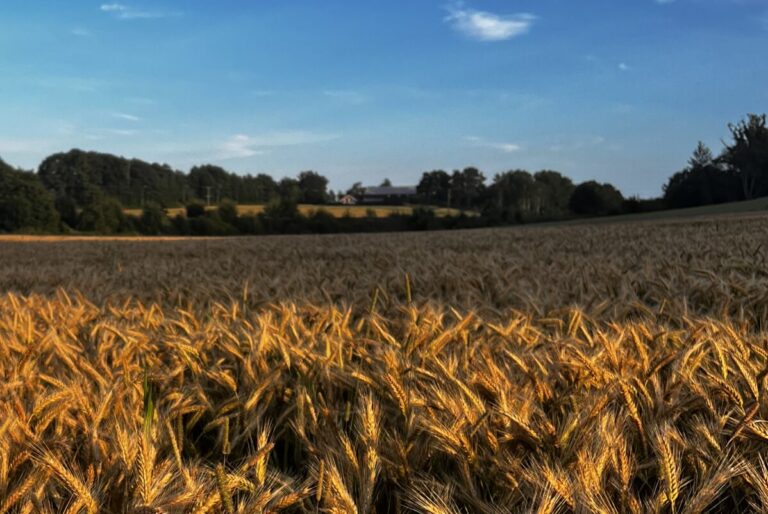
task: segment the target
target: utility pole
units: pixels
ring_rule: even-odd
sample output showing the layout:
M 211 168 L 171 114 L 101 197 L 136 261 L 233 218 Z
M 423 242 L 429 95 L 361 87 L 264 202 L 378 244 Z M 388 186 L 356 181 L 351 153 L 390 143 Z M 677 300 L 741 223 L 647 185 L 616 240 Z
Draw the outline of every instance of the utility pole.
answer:
M 209 208 L 211 204 L 211 192 L 212 186 L 206 186 L 206 204 Z

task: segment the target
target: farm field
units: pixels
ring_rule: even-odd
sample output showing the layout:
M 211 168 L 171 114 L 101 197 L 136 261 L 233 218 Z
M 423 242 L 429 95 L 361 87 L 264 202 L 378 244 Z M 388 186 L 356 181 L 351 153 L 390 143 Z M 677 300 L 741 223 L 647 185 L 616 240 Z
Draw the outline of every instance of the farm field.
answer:
M 367 217 L 371 211 L 378 217 L 385 217 L 394 214 L 410 215 L 414 209 L 412 206 L 373 206 L 357 205 L 353 206 L 335 205 L 321 205 L 299 204 L 299 211 L 305 215 L 310 215 L 319 210 L 327 212 L 336 217 L 341 217 L 348 216 L 358 218 Z M 254 215 L 263 212 L 265 207 L 264 205 L 237 205 L 239 215 Z M 459 209 L 443 208 L 435 208 L 434 211 L 437 216 L 454 216 L 461 213 Z M 185 214 L 185 208 L 181 207 L 179 208 L 171 208 L 166 210 L 167 214 L 172 217 Z M 140 216 L 143 210 L 139 209 L 125 209 L 126 214 L 136 216 Z
M 483 230 L 375 235 L 289 236 L 223 239 L 130 239 L 0 238 L 0 395 L 0 512 L 368 513 L 659 512 L 758 512 L 768 510 L 768 406 L 765 387 L 768 374 L 768 214 L 747 214 L 600 224 L 586 223 Z
M 740 216 L 768 212 L 768 199 L 764 198 L 695 207 L 663 210 L 637 214 L 627 214 L 582 220 L 569 221 L 565 223 L 580 223 L 585 221 L 589 223 L 610 223 L 632 221 L 653 221 L 667 219 L 708 217 L 729 215 Z

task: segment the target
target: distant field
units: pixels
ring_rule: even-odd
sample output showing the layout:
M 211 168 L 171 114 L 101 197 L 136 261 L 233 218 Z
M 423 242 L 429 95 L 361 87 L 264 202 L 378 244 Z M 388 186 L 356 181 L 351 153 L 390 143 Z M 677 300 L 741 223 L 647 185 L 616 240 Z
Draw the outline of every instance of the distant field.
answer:
M 753 200 L 690 208 L 664 210 L 654 212 L 572 220 L 556 222 L 553 224 L 609 223 L 639 221 L 649 221 L 681 218 L 714 216 L 768 211 L 768 198 L 761 198 Z M 410 215 L 413 211 L 414 206 L 365 206 L 315 205 L 303 204 L 298 207 L 301 213 L 307 215 L 319 210 L 324 210 L 337 217 L 350 216 L 356 218 L 367 217 L 369 209 L 374 211 L 377 217 L 384 217 L 394 214 Z M 239 214 L 257 214 L 263 212 L 265 205 L 238 205 Z M 461 213 L 459 209 L 435 208 L 435 212 L 438 217 L 454 216 Z M 185 208 L 170 208 L 165 211 L 172 217 L 185 212 Z M 126 214 L 134 216 L 141 216 L 141 209 L 125 209 Z M 464 211 L 471 215 L 476 213 Z
M 319 210 L 326 211 L 336 217 L 343 217 L 348 215 L 352 217 L 359 218 L 368 216 L 368 211 L 374 211 L 377 217 L 385 217 L 394 214 L 410 215 L 413 211 L 414 207 L 410 206 L 353 206 L 331 205 L 315 205 L 303 204 L 298 207 L 301 213 L 307 215 Z M 263 212 L 265 205 L 238 205 L 238 212 L 241 214 L 257 214 Z M 436 215 L 441 217 L 457 215 L 462 211 L 457 209 L 437 208 L 435 210 Z M 166 210 L 169 216 L 173 217 L 177 215 L 185 213 L 185 208 L 172 208 Z M 141 215 L 141 209 L 125 209 L 126 214 L 137 216 Z
M 764 197 L 752 200 L 689 208 L 664 210 L 646 213 L 611 216 L 567 221 L 566 224 L 581 223 L 605 223 L 616 222 L 649 221 L 695 217 L 706 217 L 755 213 L 762 211 L 768 211 L 768 198 Z

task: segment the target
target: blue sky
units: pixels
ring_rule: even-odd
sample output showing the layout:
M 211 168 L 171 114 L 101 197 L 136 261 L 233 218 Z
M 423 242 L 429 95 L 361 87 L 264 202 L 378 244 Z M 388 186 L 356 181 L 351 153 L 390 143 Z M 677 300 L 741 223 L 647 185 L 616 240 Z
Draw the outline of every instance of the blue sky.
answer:
M 33 168 L 48 154 L 77 147 L 168 163 L 182 171 L 197 163 L 215 163 L 237 172 L 264 172 L 280 177 L 311 168 L 328 176 L 334 189 L 346 188 L 356 179 L 372 185 L 387 177 L 397 184 L 414 184 L 424 170 L 478 165 L 488 177 L 507 168 L 558 169 L 578 181 L 592 179 L 614 182 L 626 195 L 657 196 L 666 178 L 682 167 L 699 138 L 719 150 L 729 122 L 739 121 L 747 112 L 768 112 L 768 0 L 481 0 L 458 2 L 435 0 L 184 0 L 134 0 L 98 2 L 75 0 L 3 0 L 0 14 L 0 157 L 15 165 Z

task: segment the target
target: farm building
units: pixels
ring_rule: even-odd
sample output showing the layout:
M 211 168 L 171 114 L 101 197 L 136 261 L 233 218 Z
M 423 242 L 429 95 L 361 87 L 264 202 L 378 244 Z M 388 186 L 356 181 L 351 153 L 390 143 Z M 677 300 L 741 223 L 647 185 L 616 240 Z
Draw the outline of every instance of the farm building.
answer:
M 361 203 L 367 204 L 390 205 L 400 205 L 414 201 L 417 194 L 417 190 L 415 186 L 380 186 L 376 187 L 366 187 L 361 198 Z
M 355 205 L 358 203 L 358 199 L 354 196 L 349 194 L 342 196 L 339 201 L 340 204 L 345 205 Z

